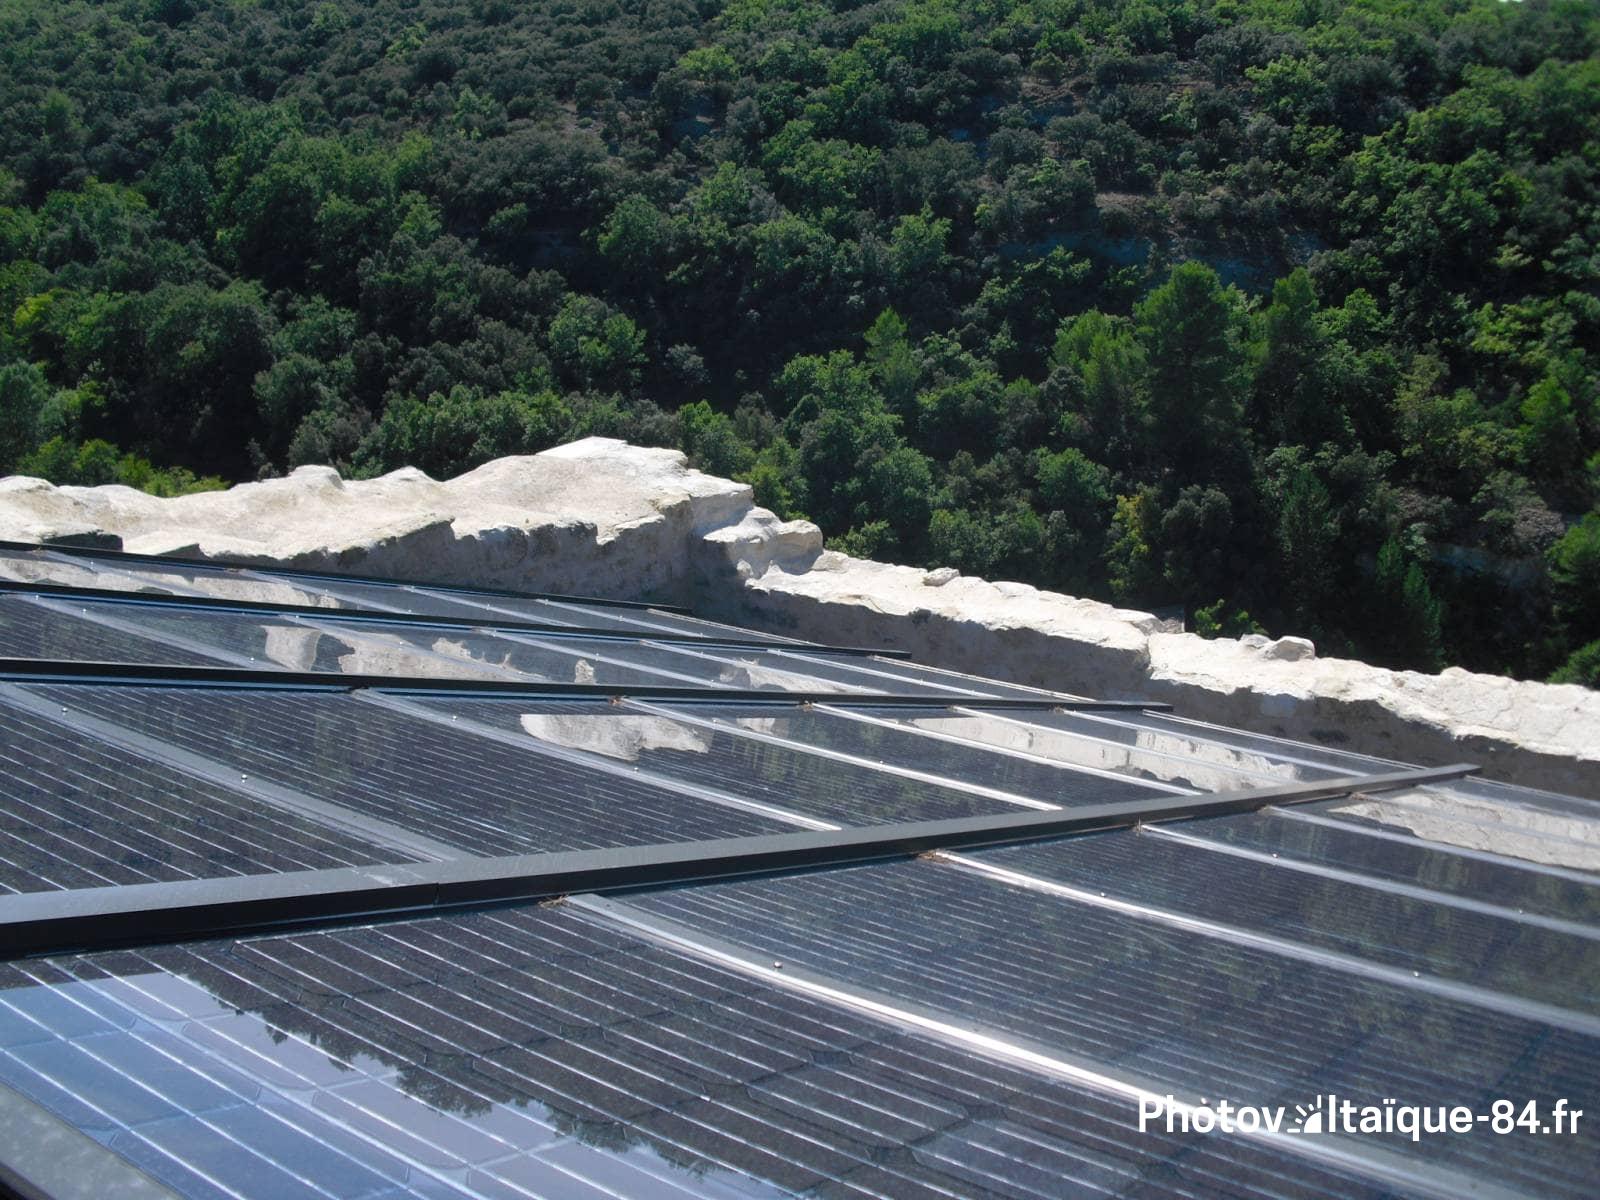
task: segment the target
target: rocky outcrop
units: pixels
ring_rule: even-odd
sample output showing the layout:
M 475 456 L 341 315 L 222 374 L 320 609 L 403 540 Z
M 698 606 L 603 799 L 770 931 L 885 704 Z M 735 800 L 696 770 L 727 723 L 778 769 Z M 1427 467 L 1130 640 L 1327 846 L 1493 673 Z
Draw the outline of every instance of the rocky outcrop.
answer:
M 0 481 L 0 537 L 30 541 L 68 538 L 152 553 L 169 553 L 408 578 L 683 603 L 710 617 L 815 640 L 902 648 L 923 662 L 1082 695 L 1167 699 L 1187 716 L 1411 762 L 1478 761 L 1490 776 L 1600 799 L 1600 693 L 1448 670 L 1438 675 L 1390 671 L 1347 660 L 1319 658 L 1304 638 L 1203 641 L 1147 614 L 1004 582 L 866 561 L 825 550 L 815 525 L 783 521 L 755 506 L 749 487 L 687 469 L 683 455 L 595 437 L 534 456 L 501 459 L 444 483 L 407 469 L 370 481 L 343 481 L 329 468 L 304 467 L 286 478 L 165 501 L 125 488 L 70 488 L 19 478 Z

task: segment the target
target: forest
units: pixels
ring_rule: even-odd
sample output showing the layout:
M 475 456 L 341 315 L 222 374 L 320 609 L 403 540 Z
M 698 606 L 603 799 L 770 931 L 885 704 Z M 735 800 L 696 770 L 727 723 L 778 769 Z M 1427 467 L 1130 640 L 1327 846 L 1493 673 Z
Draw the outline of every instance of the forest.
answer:
M 413 464 L 438 477 L 591 434 L 682 448 L 701 469 L 749 481 L 764 506 L 818 522 L 834 549 L 1013 580 L 1175 615 L 1206 636 L 1301 633 L 1324 652 L 1425 671 L 1449 666 L 1600 686 L 1600 13 L 1592 0 L 883 0 L 0 0 L 0 472 L 177 494 L 325 462 L 362 477 Z

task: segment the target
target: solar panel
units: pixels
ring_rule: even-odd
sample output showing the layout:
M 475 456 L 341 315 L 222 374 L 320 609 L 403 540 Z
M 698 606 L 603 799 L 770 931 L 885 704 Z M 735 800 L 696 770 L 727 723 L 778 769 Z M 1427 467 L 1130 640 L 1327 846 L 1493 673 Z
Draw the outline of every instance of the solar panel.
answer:
M 1284 809 L 1227 817 L 1181 828 L 1182 836 L 1224 849 L 1268 858 L 1287 870 L 1306 868 L 1382 881 L 1432 897 L 1446 897 L 1587 926 L 1600 925 L 1600 875 L 1566 871 L 1484 850 L 1429 841 L 1409 831 L 1402 832 L 1304 809 Z
M 1147 712 L 1095 713 L 990 713 L 967 710 L 925 720 L 912 718 L 921 727 L 1071 762 L 1081 762 L 1111 769 L 1127 769 L 1156 778 L 1213 792 L 1272 781 L 1310 781 L 1347 773 L 1369 773 L 1387 766 L 1377 760 L 1352 756 L 1343 768 L 1243 748 L 1204 737 L 1204 726 L 1176 731 L 1149 721 Z
M 213 661 L 202 654 L 110 627 L 16 595 L 0 595 L 0 657 L 22 659 L 125 662 L 149 664 L 198 665 Z
M 76 598 L 0 596 L 0 657 L 166 664 L 230 663 L 295 671 L 447 678 L 519 679 L 612 684 L 704 684 L 711 687 L 770 690 L 850 690 L 850 686 L 790 672 L 786 661 L 762 651 L 715 648 L 715 653 L 678 654 L 671 646 L 604 638 L 528 634 L 466 627 L 440 627 L 373 620 L 318 619 L 308 615 Z M 43 618 L 35 610 L 41 606 L 61 615 Z
M 1341 878 L 1318 872 L 1285 869 L 1268 854 L 1256 859 L 1211 849 L 1203 834 L 1193 838 L 1181 824 L 1132 837 L 1114 834 L 968 852 L 969 857 L 984 864 L 1182 918 L 1202 921 L 1352 958 L 1474 985 L 1508 998 L 1519 997 L 1582 1013 L 1600 970 L 1600 938 L 1580 926 L 1530 919 L 1516 909 L 1484 903 L 1454 903 L 1447 894 L 1402 894 L 1356 872 Z
M 1067 805 L 1165 793 L 1172 789 L 1113 773 L 1024 756 L 950 738 L 924 735 L 924 726 L 906 727 L 914 719 L 906 710 L 854 705 L 845 696 L 836 704 L 798 708 L 767 705 L 658 704 L 649 706 L 651 711 L 673 711 L 692 719 L 707 721 L 752 735 L 778 739 L 864 761 L 940 777 L 954 783 L 999 791 L 1038 805 Z
M 637 605 L 0 545 L 0 871 L 0 1176 L 42 1192 L 38 1165 L 130 1198 L 158 1182 L 182 1197 L 818 1196 L 1331 1195 L 1592 1194 L 1594 1134 L 1231 1136 L 1139 1127 L 1140 1105 L 1172 1094 L 1180 1116 L 1208 1103 L 1469 1105 L 1600 1101 L 1600 811 L 1592 803 L 1212 724 L 973 677 L 847 648 L 810 646 Z
M 601 605 L 493 595 L 470 597 L 471 601 L 489 616 L 599 630 L 612 630 L 640 635 L 663 634 L 711 639 L 732 637 L 744 641 L 787 643 L 790 639 L 777 639 L 745 630 L 650 609 L 618 608 Z M 415 590 L 430 597 L 445 597 L 447 593 L 421 588 Z M 459 594 L 449 594 L 450 599 L 466 601 L 469 597 Z
M 1214 1097 L 1268 1097 L 1292 1104 L 1332 1093 L 1348 1097 L 1405 1096 L 1407 1103 L 1454 1106 L 1462 1096 L 1538 1098 L 1542 1104 L 1588 1091 L 1600 1054 L 1592 1015 L 1554 1023 L 1549 1008 L 1519 1014 L 1410 981 L 1295 955 L 1197 928 L 1182 931 L 1105 904 L 1053 895 L 937 863 L 908 863 L 659 892 L 631 900 L 627 906 L 678 922 L 691 936 L 719 939 L 757 958 L 811 970 L 900 1004 L 934 1008 L 962 1026 L 1042 1046 L 1125 1077 L 1162 1080 L 1167 1089 Z M 1374 1141 L 1425 1162 L 1540 1194 L 1570 1193 L 1590 1171 L 1589 1148 L 1576 1142 L 1460 1138 L 1411 1144 L 1399 1136 Z
M 1061 698 L 1061 694 L 971 676 L 910 663 L 882 659 L 837 661 L 798 650 L 784 650 L 779 654 L 793 670 L 855 685 L 865 690 L 907 694 L 971 695 L 975 697 L 1004 697 L 1048 703 Z
M 635 628 L 657 630 L 711 639 L 732 637 L 776 645 L 805 646 L 805 642 L 798 639 L 745 628 L 678 613 L 671 613 L 655 609 L 630 611 L 604 608 L 595 604 L 583 604 L 571 601 L 551 601 L 551 608 L 567 614 L 565 618 L 580 626 L 596 627 L 593 619 L 598 616 L 608 616 L 614 619 L 627 618 Z
M 472 854 L 510 854 L 737 836 L 784 829 L 780 823 L 649 784 L 626 779 L 485 738 L 333 692 L 253 689 L 43 685 L 26 688 L 29 693 L 219 764 L 242 775 L 266 780 L 364 816 L 380 819 Z
M 143 756 L 65 723 L 20 710 L 0 698 L 0 891 L 23 892 L 216 877 L 414 860 L 414 856 L 307 817 Z
M 261 576 L 237 570 L 186 565 L 163 565 L 98 560 L 80 556 L 71 559 L 42 553 L 31 560 L 37 575 L 35 582 L 162 595 L 203 596 L 223 600 L 332 608 L 350 605 L 316 589 L 299 586 L 285 578 Z M 85 565 L 92 570 L 88 578 L 83 575 Z
M 23 965 L 0 974 L 0 1071 L 8 1084 L 61 1112 L 167 1184 L 194 1196 L 213 1188 L 263 1196 L 333 1195 L 755 1197 L 801 1194 L 868 1196 L 1120 1194 L 1154 1178 L 1198 1193 L 1224 1189 L 1238 1196 L 1377 1195 L 1356 1176 L 1291 1160 L 1267 1146 L 1131 1130 L 1120 1104 L 1079 1085 L 992 1062 L 960 1048 L 752 979 L 560 909 L 519 909 L 472 917 Z
M 718 726 L 707 716 L 635 707 L 621 713 L 590 705 L 572 705 L 562 712 L 530 712 L 516 699 L 431 698 L 425 704 L 432 711 L 484 725 L 533 742 L 559 746 L 626 763 L 643 774 L 751 798 L 803 816 L 851 825 L 938 819 L 1007 811 L 1019 802 L 927 775 L 875 769 L 876 764 L 818 753 L 816 745 L 744 736 L 737 726 Z M 1149 794 L 1135 784 L 1095 779 L 1092 785 L 1101 799 Z
M 55 583 L 71 586 L 106 586 L 100 582 L 94 569 L 89 564 L 81 565 L 43 553 L 18 551 L 0 548 L 0 580 L 28 583 Z

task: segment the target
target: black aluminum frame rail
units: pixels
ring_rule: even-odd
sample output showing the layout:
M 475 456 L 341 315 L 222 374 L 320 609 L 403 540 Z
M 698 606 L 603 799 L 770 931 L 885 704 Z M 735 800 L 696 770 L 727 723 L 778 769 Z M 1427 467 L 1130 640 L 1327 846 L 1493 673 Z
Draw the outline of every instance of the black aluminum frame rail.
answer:
M 0 658 L 0 681 L 19 683 L 82 684 L 160 687 L 234 687 L 287 690 L 379 691 L 405 695 L 445 694 L 519 697 L 534 700 L 638 698 L 712 703 L 792 706 L 823 703 L 839 706 L 929 708 L 963 707 L 1034 711 L 1171 711 L 1169 702 L 1089 700 L 1043 694 L 1036 698 L 971 696 L 966 694 L 929 693 L 917 694 L 817 691 L 783 691 L 705 687 L 686 685 L 574 683 L 552 681 L 303 672 L 229 666 L 198 666 Z
M 355 919 L 415 917 L 454 910 L 546 900 L 574 893 L 623 892 L 898 859 L 939 851 L 1018 843 L 1160 822 L 1229 814 L 1458 778 L 1478 770 L 1474 765 L 1458 764 L 1222 793 L 1101 803 L 1064 809 L 606 849 L 323 870 L 19 894 L 0 896 L 0 960 L 321 925 Z
M 910 651 L 887 648 L 837 646 L 795 642 L 774 642 L 733 637 L 702 636 L 666 630 L 599 628 L 499 618 L 487 611 L 484 619 L 386 611 L 358 607 L 334 608 L 283 602 L 233 600 L 223 597 L 195 596 L 0 579 L 0 592 L 97 603 L 302 617 L 353 623 L 386 623 L 438 628 L 518 633 L 548 638 L 581 638 L 629 644 L 644 641 L 708 648 L 800 652 L 909 660 Z
M 267 575 L 403 587 L 419 587 L 454 593 L 486 595 L 643 610 L 654 610 L 686 616 L 694 615 L 684 606 L 551 593 L 527 592 L 473 585 L 450 584 L 377 576 L 348 574 L 229 559 L 209 559 L 172 555 L 147 554 L 100 548 L 80 544 L 51 542 L 33 543 L 0 538 L 0 550 L 23 552 L 47 551 L 83 558 L 102 558 L 114 563 L 204 568 L 221 571 L 246 571 Z

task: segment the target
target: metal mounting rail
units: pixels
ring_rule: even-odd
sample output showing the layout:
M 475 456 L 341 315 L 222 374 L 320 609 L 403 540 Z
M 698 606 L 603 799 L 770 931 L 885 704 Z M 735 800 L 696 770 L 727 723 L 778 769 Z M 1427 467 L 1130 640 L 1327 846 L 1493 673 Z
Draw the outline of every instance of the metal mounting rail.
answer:
M 676 605 L 569 595 L 558 593 L 526 592 L 483 586 L 452 584 L 323 571 L 228 559 L 207 559 L 170 555 L 145 554 L 66 543 L 47 542 L 34 543 L 0 539 L 0 550 L 27 552 L 42 551 L 117 563 L 200 568 L 226 572 L 236 570 L 284 577 L 398 586 L 421 587 L 454 594 L 475 594 L 645 610 L 652 609 L 680 615 L 692 615 L 686 607 Z
M 858 692 L 754 690 L 685 685 L 579 683 L 555 681 L 426 677 L 277 670 L 225 665 L 201 666 L 0 658 L 0 680 L 18 683 L 73 683 L 160 687 L 243 687 L 261 689 L 373 690 L 403 694 L 441 694 L 521 697 L 531 699 L 654 699 L 734 704 L 791 706 L 822 703 L 844 706 L 933 708 L 959 707 L 1035 711 L 1168 711 L 1172 706 L 1166 702 L 1087 700 L 1041 694 L 1038 698 L 996 697 L 931 693 L 913 695 Z
M 359 918 L 412 917 L 454 909 L 546 899 L 579 892 L 620 892 L 901 858 L 934 851 L 1031 841 L 1157 822 L 1221 815 L 1457 778 L 1478 768 L 1462 764 L 1205 795 L 1151 798 L 1070 808 L 832 830 L 491 858 L 466 858 L 404 865 L 346 868 L 0 896 L 0 959 L 308 926 Z
M 818 645 L 794 642 L 773 642 L 746 638 L 706 636 L 668 631 L 597 628 L 503 618 L 486 611 L 484 618 L 396 612 L 354 607 L 337 608 L 281 602 L 232 600 L 223 597 L 195 596 L 95 588 L 78 585 L 16 581 L 0 578 L 0 594 L 8 592 L 81 602 L 135 606 L 303 617 L 334 621 L 533 634 L 546 639 L 579 638 L 631 644 L 643 641 L 718 649 L 785 650 L 859 657 L 873 656 L 907 660 L 911 653 L 901 649 Z

